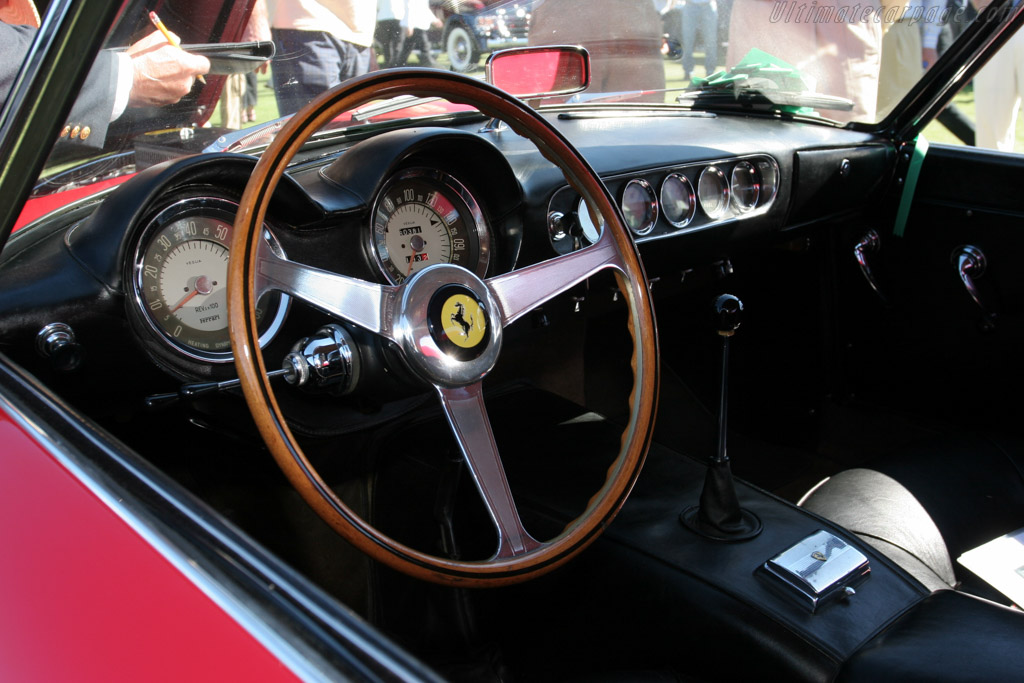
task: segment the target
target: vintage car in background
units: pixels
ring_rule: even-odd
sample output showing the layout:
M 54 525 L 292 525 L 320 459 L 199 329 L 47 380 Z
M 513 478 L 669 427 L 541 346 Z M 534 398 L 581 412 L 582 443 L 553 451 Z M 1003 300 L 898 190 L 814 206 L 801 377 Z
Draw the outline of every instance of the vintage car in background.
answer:
M 373 72 L 337 86 L 288 119 L 263 122 L 239 134 L 212 127 L 228 74 L 249 69 L 264 46 L 240 42 L 253 2 L 49 0 L 22 56 L 9 61 L 0 126 L 0 508 L 0 680 L 262 680 L 643 681 L 680 680 L 1015 680 L 1024 669 L 1024 618 L 1013 597 L 1015 531 L 1024 526 L 1021 428 L 1024 326 L 1019 155 L 926 142 L 920 133 L 1024 22 L 1024 5 L 996 0 L 929 69 L 881 102 L 879 45 L 894 29 L 863 14 L 817 22 L 772 20 L 777 3 L 739 0 L 723 74 L 684 83 L 678 63 L 663 58 L 661 19 L 648 0 L 545 0 L 530 7 L 530 48 L 493 54 L 482 77 L 411 67 Z M 218 63 L 176 105 L 127 107 L 101 134 L 78 124 L 99 64 L 119 63 L 150 32 L 153 9 L 189 50 L 206 50 Z M 1008 563 L 993 585 L 969 551 L 1009 534 Z
M 431 6 L 444 23 L 437 37 L 443 51 L 447 56 L 452 69 L 459 72 L 467 72 L 478 66 L 481 56 L 497 50 L 523 46 L 527 44 L 532 3 L 528 0 L 519 0 L 510 3 L 500 0 L 431 0 Z

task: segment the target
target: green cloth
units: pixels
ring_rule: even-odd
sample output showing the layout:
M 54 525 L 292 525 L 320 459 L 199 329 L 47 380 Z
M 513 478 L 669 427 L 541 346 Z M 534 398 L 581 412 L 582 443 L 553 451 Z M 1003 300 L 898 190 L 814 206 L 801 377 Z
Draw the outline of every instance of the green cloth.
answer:
M 923 134 L 919 134 L 914 143 L 914 149 L 908 166 L 893 230 L 893 234 L 898 237 L 903 237 L 910 210 L 916 186 L 925 157 L 929 146 L 928 142 Z
M 704 78 L 694 77 L 691 82 L 693 87 L 722 88 L 735 84 L 740 84 L 765 91 L 804 92 L 811 90 L 801 73 L 792 65 L 757 48 L 753 48 L 729 71 L 718 71 Z M 779 105 L 778 110 L 794 114 L 809 115 L 817 115 L 813 108 Z

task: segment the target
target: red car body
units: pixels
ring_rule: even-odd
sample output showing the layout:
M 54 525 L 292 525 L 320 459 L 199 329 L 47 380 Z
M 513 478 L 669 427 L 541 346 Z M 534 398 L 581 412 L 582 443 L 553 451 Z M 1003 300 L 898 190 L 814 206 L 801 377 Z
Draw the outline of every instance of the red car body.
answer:
M 14 419 L 6 403 L 0 413 L 0 465 L 5 473 L 0 482 L 0 512 L 6 520 L 0 538 L 4 547 L 21 549 L 8 555 L 0 568 L 3 614 L 0 625 L 0 677 L 12 681 L 268 680 L 295 681 L 295 675 L 164 555 L 116 510 L 116 502 L 104 501 L 59 459 L 60 446 L 44 447 L 48 435 L 32 423 Z

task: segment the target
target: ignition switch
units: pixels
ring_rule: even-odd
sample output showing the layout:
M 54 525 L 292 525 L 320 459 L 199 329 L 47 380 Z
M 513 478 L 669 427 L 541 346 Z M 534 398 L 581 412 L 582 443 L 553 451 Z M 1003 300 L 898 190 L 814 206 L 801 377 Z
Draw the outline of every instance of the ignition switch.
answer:
M 349 394 L 358 384 L 360 367 L 359 356 L 352 338 L 348 331 L 340 325 L 332 323 L 321 328 L 314 334 L 298 341 L 283 361 L 283 367 L 289 371 L 285 376 L 287 382 L 314 392 L 326 392 L 338 395 Z

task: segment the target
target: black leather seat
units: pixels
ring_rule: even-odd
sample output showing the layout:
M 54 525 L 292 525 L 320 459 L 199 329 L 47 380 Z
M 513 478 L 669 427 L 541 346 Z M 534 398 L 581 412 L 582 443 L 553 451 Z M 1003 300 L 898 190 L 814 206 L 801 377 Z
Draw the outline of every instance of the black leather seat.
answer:
M 871 469 L 858 468 L 842 472 L 824 481 L 805 495 L 800 502 L 801 506 L 841 525 L 890 558 L 932 591 L 956 587 L 957 582 L 951 559 L 940 531 L 923 506 L 902 484 L 887 475 Z
M 1024 449 L 1019 441 L 988 436 L 958 435 L 922 443 L 866 467 L 844 471 L 819 484 L 805 495 L 800 505 L 849 529 L 908 571 L 933 592 L 843 663 L 837 681 L 895 681 L 916 680 L 945 681 L 1018 680 L 1024 671 L 1024 612 L 1007 607 L 1010 601 L 953 560 L 969 549 L 1024 526 Z
M 1024 649 L 1020 646 L 1024 630 L 1024 613 L 955 591 L 941 590 L 930 596 L 845 662 L 836 680 L 840 682 L 857 681 L 941 681 L 945 682 L 1006 681 L 1020 680 L 1024 667 Z
M 818 485 L 803 497 L 800 505 L 847 528 L 891 558 L 932 590 L 955 587 L 996 601 L 1006 600 L 972 573 L 954 562 L 965 551 L 1024 526 L 1024 443 L 1012 438 L 962 434 L 922 442 L 863 468 L 844 471 Z

